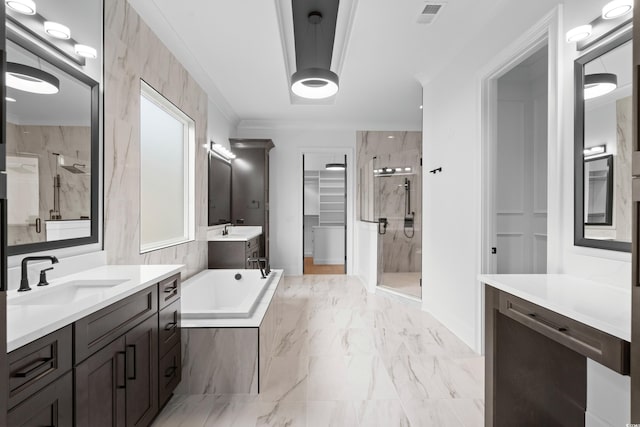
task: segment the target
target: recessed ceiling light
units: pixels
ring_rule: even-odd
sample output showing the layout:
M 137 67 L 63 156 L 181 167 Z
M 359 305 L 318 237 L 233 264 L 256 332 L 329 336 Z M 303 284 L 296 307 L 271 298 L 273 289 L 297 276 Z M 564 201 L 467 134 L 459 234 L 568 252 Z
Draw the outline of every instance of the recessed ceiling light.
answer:
M 393 135 L 388 135 L 387 138 L 390 139 L 395 139 L 395 136 Z
M 36 5 L 34 1 L 30 0 L 5 0 L 5 5 L 9 8 L 19 13 L 29 15 L 34 15 L 36 12 Z
M 339 88 L 339 80 L 338 75 L 329 70 L 317 68 L 311 68 L 295 72 L 292 76 L 292 82 L 291 89 L 293 93 L 301 97 L 311 99 L 322 99 L 330 97 L 336 94 Z
M 584 39 L 588 37 L 592 34 L 592 26 L 588 24 L 586 25 L 579 26 L 569 30 L 566 34 L 566 39 L 567 43 L 577 42 Z
M 599 73 L 593 74 L 585 75 L 584 82 L 584 99 L 586 100 L 595 98 L 606 94 L 616 89 L 617 87 L 617 77 L 615 74 L 607 73 Z
M 75 53 L 80 56 L 93 59 L 97 58 L 97 51 L 95 48 L 85 45 L 79 44 L 75 44 L 74 49 Z
M 614 0 L 605 5 L 602 10 L 602 19 L 614 19 L 627 14 L 633 10 L 633 0 Z
M 53 75 L 39 69 L 16 63 L 8 62 L 6 68 L 6 85 L 12 88 L 28 92 L 40 94 L 53 94 L 58 93 L 60 84 L 58 79 Z
M 5 96 L 5 100 L 8 102 L 16 102 L 16 99 L 7 96 L 6 98 Z
M 71 35 L 70 30 L 67 26 L 54 22 L 48 21 L 44 21 L 44 29 L 46 33 L 52 37 L 60 39 L 70 39 Z

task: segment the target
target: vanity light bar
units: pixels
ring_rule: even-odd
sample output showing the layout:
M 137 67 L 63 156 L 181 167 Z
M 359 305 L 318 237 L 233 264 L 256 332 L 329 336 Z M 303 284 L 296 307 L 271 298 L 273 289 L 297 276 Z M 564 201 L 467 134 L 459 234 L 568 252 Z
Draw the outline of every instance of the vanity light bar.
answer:
M 614 19 L 627 14 L 633 10 L 633 0 L 613 0 L 605 5 L 602 10 L 602 19 Z
M 588 157 L 592 156 L 606 153 L 606 145 L 599 145 L 597 146 L 596 146 L 584 149 L 583 152 L 584 157 Z
M 216 154 L 229 161 L 236 158 L 236 155 L 231 151 L 225 147 L 219 144 L 211 142 L 210 145 L 210 149 Z
M 592 25 L 586 24 L 588 25 L 582 25 L 574 28 L 570 30 L 566 33 L 566 39 L 567 43 L 571 43 L 586 39 L 592 34 Z
M 27 15 L 34 15 L 36 12 L 36 5 L 34 1 L 30 0 L 5 0 L 5 5 L 9 8 L 19 13 Z
M 385 175 L 406 174 L 410 174 L 413 168 L 409 167 L 384 167 L 379 169 L 374 169 L 374 174 L 379 175 Z

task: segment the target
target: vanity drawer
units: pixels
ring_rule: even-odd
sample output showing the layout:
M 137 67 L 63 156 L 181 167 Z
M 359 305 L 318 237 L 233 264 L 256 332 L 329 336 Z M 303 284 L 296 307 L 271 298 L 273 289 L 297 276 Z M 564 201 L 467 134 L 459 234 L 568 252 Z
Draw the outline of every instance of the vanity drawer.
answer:
M 179 325 L 180 319 L 180 300 L 178 300 L 161 310 L 159 314 L 159 352 L 161 358 L 164 355 L 175 345 L 180 342 L 180 329 Z
M 248 250 L 253 250 L 259 247 L 260 241 L 260 236 L 257 236 L 247 241 L 247 246 Z
M 159 404 L 161 408 L 166 403 L 181 380 L 181 373 L 182 369 L 181 364 L 181 348 L 180 344 L 176 344 L 164 357 L 160 358 L 159 367 Z
M 177 299 L 180 298 L 180 272 L 160 282 L 158 287 L 159 289 L 159 308 L 161 309 L 170 304 Z
M 10 410 L 7 415 L 8 425 L 12 427 L 17 426 L 24 427 L 57 426 L 73 426 L 73 376 L 72 371 L 68 373 L 51 384 L 38 391 Z
M 104 347 L 153 314 L 157 312 L 158 306 L 158 290 L 156 285 L 150 287 L 79 320 L 74 323 L 75 353 L 75 364 L 78 364 L 92 354 Z
M 559 343 L 621 374 L 628 375 L 630 370 L 630 343 L 574 320 L 504 292 L 500 292 L 499 311 L 514 320 Z
M 9 409 L 45 386 L 51 383 L 72 369 L 72 327 L 70 325 L 17 349 L 8 354 L 9 386 Z

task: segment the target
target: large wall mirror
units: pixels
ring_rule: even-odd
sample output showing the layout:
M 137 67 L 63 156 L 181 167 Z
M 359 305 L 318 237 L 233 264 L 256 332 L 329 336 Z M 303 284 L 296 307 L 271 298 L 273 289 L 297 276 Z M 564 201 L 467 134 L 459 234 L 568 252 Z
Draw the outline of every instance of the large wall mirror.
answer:
M 6 148 L 7 196 L 8 200 L 7 231 L 8 255 L 14 255 L 98 242 L 100 106 L 99 83 L 92 78 L 100 67 L 102 51 L 102 0 L 70 0 L 58 1 L 36 1 L 37 9 L 35 14 L 25 15 L 7 7 L 7 50 Z M 45 31 L 42 23 L 49 20 L 65 24 L 58 38 Z
M 593 49 L 575 61 L 575 230 L 575 245 L 620 251 L 631 251 L 631 183 L 632 123 L 632 50 L 631 32 L 627 31 L 616 38 Z
M 222 158 L 213 152 L 209 152 L 208 179 L 208 225 L 210 226 L 231 223 L 231 184 L 232 166 L 230 161 Z

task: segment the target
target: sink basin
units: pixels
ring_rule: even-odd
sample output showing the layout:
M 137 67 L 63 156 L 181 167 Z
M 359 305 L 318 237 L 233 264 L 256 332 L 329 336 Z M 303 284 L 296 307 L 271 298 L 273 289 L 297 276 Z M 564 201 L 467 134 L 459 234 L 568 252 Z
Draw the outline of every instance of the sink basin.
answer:
M 63 305 L 70 304 L 88 297 L 97 295 L 101 292 L 113 287 L 117 286 L 127 281 L 126 279 L 123 280 L 75 280 L 54 287 L 43 289 L 33 294 L 29 294 L 34 290 L 7 300 L 8 305 Z

